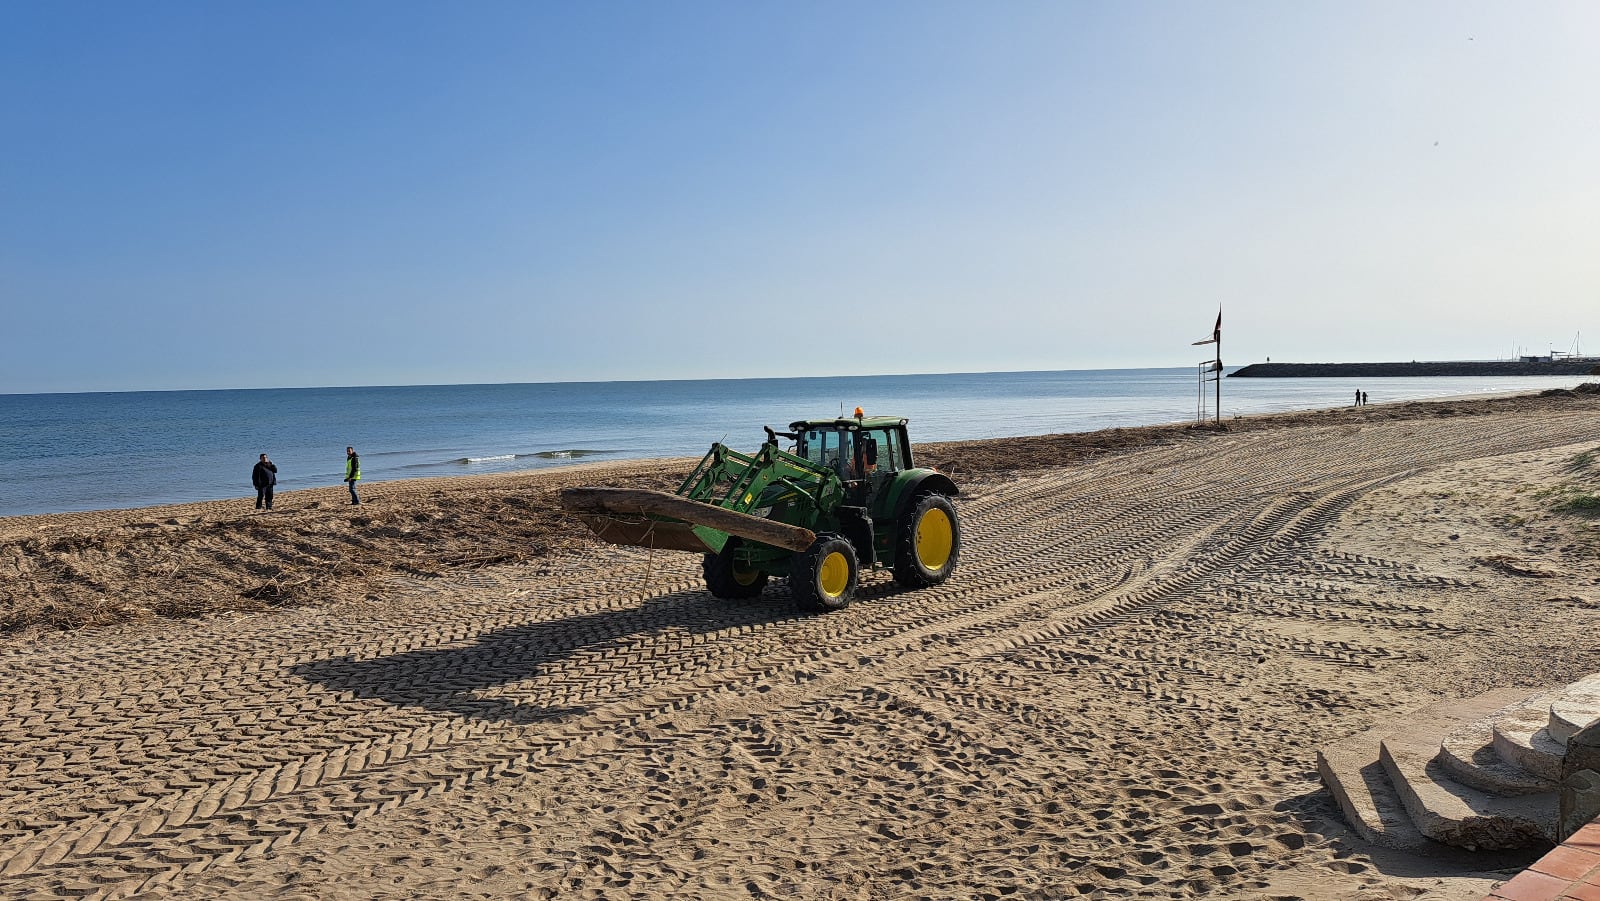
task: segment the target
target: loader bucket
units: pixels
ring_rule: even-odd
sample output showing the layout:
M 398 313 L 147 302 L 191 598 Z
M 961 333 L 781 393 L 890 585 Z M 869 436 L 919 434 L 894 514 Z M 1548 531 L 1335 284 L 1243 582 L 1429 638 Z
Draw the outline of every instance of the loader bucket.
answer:
M 586 524 L 600 539 L 613 544 L 668 550 L 679 550 L 700 553 L 715 553 L 715 549 L 706 544 L 688 523 L 671 521 L 660 521 L 639 516 L 625 516 L 613 514 L 579 514 L 577 518 Z
M 561 506 L 577 515 L 601 538 L 612 543 L 713 553 L 719 548 L 727 535 L 736 535 L 749 540 L 792 551 L 805 551 L 816 539 L 815 533 L 808 529 L 731 510 L 663 492 L 644 489 L 582 487 L 562 489 Z

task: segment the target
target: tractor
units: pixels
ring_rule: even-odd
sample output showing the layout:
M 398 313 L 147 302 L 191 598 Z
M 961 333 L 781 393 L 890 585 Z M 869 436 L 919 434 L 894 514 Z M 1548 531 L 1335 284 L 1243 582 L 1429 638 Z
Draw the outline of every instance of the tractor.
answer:
M 770 577 L 786 578 L 800 606 L 815 611 L 841 610 L 852 603 L 862 569 L 888 569 L 900 585 L 916 589 L 944 582 L 953 572 L 960 554 L 961 525 L 951 498 L 960 493 L 951 478 L 935 470 L 915 466 L 904 417 L 866 417 L 858 407 L 853 417 L 795 421 L 782 433 L 765 426 L 766 440 L 756 453 L 745 455 L 716 442 L 674 494 L 644 489 L 584 487 L 563 490 L 562 503 L 604 540 L 617 544 L 702 553 L 705 583 L 711 594 L 724 599 L 750 599 L 762 593 Z M 780 438 L 792 443 L 788 450 L 780 449 Z

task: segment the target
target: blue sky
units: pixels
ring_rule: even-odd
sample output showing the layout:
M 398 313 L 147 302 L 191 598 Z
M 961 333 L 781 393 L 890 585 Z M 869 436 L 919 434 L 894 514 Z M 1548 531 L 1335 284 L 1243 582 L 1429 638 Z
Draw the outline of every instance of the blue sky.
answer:
M 1189 365 L 1222 304 L 1228 362 L 1488 358 L 1525 348 L 1600 348 L 1600 3 L 492 3 L 12 3 L 0 15 L 0 392 L 773 376 Z

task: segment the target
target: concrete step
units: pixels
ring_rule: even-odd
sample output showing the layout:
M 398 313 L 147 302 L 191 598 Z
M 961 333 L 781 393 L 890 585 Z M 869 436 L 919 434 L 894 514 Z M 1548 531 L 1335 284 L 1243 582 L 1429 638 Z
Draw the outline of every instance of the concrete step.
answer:
M 1435 759 L 1450 778 L 1465 785 L 1488 793 L 1509 796 L 1537 794 L 1555 791 L 1557 783 L 1534 775 L 1501 759 L 1493 744 L 1493 731 L 1489 720 L 1480 720 L 1457 727 L 1444 738 Z
M 1439 756 L 1445 739 L 1471 724 L 1483 722 L 1496 712 L 1526 700 L 1531 690 L 1526 688 L 1505 688 L 1471 699 L 1436 703 L 1405 717 L 1402 722 L 1390 728 L 1380 741 L 1380 762 L 1414 825 L 1426 838 L 1473 850 L 1503 850 L 1539 846 L 1554 832 L 1558 801 L 1553 793 L 1526 794 L 1506 799 L 1455 781 L 1435 758 Z
M 1386 729 L 1374 729 L 1347 738 L 1317 750 L 1317 767 L 1324 783 L 1328 787 L 1352 829 L 1366 841 L 1382 847 L 1411 851 L 1423 851 L 1440 848 L 1438 844 L 1424 836 L 1411 821 L 1398 794 L 1390 782 L 1379 759 L 1379 747 Z
M 1417 722 L 1442 736 L 1464 722 L 1479 720 L 1494 710 L 1526 699 L 1531 689 L 1514 688 L 1498 690 L 1474 699 L 1441 702 L 1407 716 L 1396 724 L 1383 724 L 1321 748 L 1317 755 L 1318 770 L 1353 830 L 1374 845 L 1407 850 L 1438 849 L 1439 845 L 1423 834 L 1412 821 L 1400 795 L 1381 764 L 1381 748 L 1384 738 Z
M 1600 673 L 1583 678 L 1567 687 L 1558 698 L 1551 702 L 1546 730 L 1550 737 L 1565 748 L 1568 738 L 1600 719 Z
M 1501 760 L 1543 779 L 1559 782 L 1564 746 L 1551 737 L 1547 729 L 1550 719 L 1551 705 L 1561 697 L 1561 690 L 1540 692 L 1526 702 L 1497 713 L 1490 721 L 1494 750 Z
M 1452 780 L 1437 760 L 1442 736 L 1438 731 L 1418 729 L 1403 735 L 1387 735 L 1380 745 L 1380 760 L 1414 824 L 1424 835 L 1436 841 L 1472 850 L 1502 850 L 1539 847 L 1553 843 L 1559 800 L 1554 792 L 1506 797 L 1491 794 Z

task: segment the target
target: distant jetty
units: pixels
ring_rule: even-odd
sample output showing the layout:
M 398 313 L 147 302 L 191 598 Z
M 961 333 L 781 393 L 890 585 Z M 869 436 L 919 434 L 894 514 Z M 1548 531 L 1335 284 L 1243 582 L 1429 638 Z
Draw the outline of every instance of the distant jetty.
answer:
M 1231 377 L 1284 378 L 1335 377 L 1340 378 L 1434 376 L 1556 376 L 1600 374 L 1600 358 L 1589 358 L 1530 361 L 1471 361 L 1360 363 L 1260 363 L 1247 365 L 1232 373 Z

